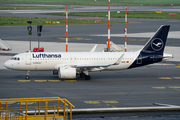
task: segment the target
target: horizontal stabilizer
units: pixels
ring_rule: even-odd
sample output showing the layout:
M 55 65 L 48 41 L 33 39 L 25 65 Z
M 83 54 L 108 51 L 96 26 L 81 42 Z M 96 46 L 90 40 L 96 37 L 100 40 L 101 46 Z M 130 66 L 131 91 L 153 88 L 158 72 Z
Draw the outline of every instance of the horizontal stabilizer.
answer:
M 97 45 L 97 43 L 91 50 L 90 52 L 95 52 Z

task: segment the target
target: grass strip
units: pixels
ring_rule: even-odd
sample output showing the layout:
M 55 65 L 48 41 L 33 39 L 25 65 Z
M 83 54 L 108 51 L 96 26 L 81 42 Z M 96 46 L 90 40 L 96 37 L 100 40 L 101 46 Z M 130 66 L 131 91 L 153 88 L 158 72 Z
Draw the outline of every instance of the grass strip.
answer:
M 26 22 L 29 21 L 29 18 L 25 17 L 0 17 L 0 26 L 28 26 L 29 24 Z M 64 19 L 56 19 L 40 18 L 31 18 L 32 23 L 31 25 L 38 25 L 38 21 L 39 21 L 41 25 L 64 25 L 66 24 L 66 20 Z M 73 19 L 69 19 L 68 22 L 69 25 L 80 24 L 107 24 L 107 21 L 103 21 L 95 23 L 95 20 L 81 20 Z M 122 21 L 113 21 L 110 23 L 125 23 Z M 58 23 L 59 22 L 61 23 Z
M 0 8 L 0 10 L 45 10 L 43 9 L 48 10 L 63 9 L 65 9 L 65 7 L 58 7 L 54 6 L 56 7 L 50 6 L 28 6 L 14 5 L 1 5 Z
M 180 19 L 180 12 L 164 12 L 164 11 L 161 13 L 156 13 L 156 11 L 128 11 L 128 18 L 143 18 L 158 19 Z M 106 17 L 107 13 L 107 12 L 87 12 L 82 13 L 69 13 L 69 16 L 82 16 L 97 17 Z M 118 18 L 124 18 L 125 16 L 125 12 L 123 11 L 119 13 L 115 12 L 111 12 L 111 17 Z M 55 15 L 64 16 L 64 13 L 46 13 L 44 14 L 51 15 Z M 176 13 L 176 15 L 169 15 L 169 13 Z
M 68 5 L 66 4 L 73 5 L 102 5 L 100 6 L 104 5 L 108 5 L 108 0 L 0 0 L 0 3 L 19 3 L 40 4 L 61 4 Z M 111 0 L 111 5 L 122 6 L 168 6 L 172 5 L 174 6 L 178 6 L 180 5 L 180 1 L 178 0 Z

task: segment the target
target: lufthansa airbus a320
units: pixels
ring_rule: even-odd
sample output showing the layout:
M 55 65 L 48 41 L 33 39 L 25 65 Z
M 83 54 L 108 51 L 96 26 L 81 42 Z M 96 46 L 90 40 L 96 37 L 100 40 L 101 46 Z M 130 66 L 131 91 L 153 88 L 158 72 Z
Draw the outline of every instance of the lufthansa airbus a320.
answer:
M 100 71 L 105 70 L 109 71 L 114 70 L 120 70 L 133 68 L 142 66 L 155 63 L 172 58 L 173 58 L 173 55 L 164 53 L 164 50 L 170 26 L 168 25 L 162 25 L 157 31 L 152 38 L 149 39 L 149 40 L 141 50 L 134 52 L 35 52 L 21 53 L 14 56 L 9 60 L 4 63 L 4 66 L 9 69 L 16 70 L 20 70 L 27 71 L 27 73 L 25 78 L 29 80 L 30 71 L 42 71 L 46 70 L 49 71 L 53 71 L 53 74 L 57 74 L 60 79 L 67 79 L 76 78 L 78 74 L 79 75 L 87 80 L 91 79 L 89 72 L 94 71 Z

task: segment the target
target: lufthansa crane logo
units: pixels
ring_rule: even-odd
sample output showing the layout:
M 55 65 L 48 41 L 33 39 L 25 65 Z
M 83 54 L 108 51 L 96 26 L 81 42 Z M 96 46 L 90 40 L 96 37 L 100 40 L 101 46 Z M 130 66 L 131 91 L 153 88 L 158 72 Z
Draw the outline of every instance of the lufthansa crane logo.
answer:
M 156 38 L 152 40 L 151 45 L 152 49 L 156 51 L 160 51 L 163 47 L 164 43 L 163 42 L 160 38 Z

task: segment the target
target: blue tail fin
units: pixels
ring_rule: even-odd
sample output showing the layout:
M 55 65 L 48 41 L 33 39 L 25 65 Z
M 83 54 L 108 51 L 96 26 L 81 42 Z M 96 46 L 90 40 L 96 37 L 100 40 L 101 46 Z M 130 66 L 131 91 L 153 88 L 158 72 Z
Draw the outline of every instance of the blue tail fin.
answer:
M 167 38 L 170 26 L 168 25 L 162 25 L 157 31 L 153 37 L 151 38 L 150 39 L 142 49 L 139 54 L 135 61 L 133 63 L 129 68 L 132 68 L 141 66 L 150 64 L 155 63 L 162 61 L 163 58 L 163 54 Z
M 150 39 L 146 44 L 142 50 L 141 52 L 144 53 L 149 53 L 162 54 L 164 52 L 164 48 L 166 43 L 167 38 L 170 26 L 171 25 L 162 25 L 157 31 L 153 37 L 151 38 Z

